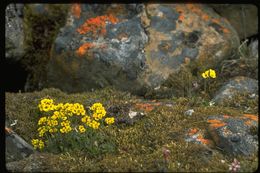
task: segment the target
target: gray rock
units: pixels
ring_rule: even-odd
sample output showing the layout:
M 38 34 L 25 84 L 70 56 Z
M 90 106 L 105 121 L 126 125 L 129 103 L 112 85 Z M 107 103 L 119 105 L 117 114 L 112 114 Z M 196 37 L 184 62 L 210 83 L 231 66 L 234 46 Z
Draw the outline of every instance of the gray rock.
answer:
M 258 33 L 258 7 L 252 4 L 215 4 L 213 5 L 209 5 L 214 8 L 213 9 L 223 17 L 227 19 L 237 32 L 241 40 L 256 34 Z
M 31 145 L 29 144 L 23 139 L 14 132 L 8 128 L 6 128 L 6 142 L 5 140 L 6 146 L 5 150 L 6 152 L 5 156 L 6 158 L 6 162 L 17 161 L 23 159 L 27 157 L 33 153 L 35 152 L 35 151 Z
M 251 128 L 258 128 L 258 120 L 257 122 L 258 117 L 256 115 L 252 115 L 244 114 L 243 116 L 239 117 L 233 117 L 225 115 L 212 116 L 208 117 L 209 127 L 209 132 L 214 141 L 218 147 L 229 154 L 236 155 L 242 154 L 247 156 L 256 152 L 257 152 L 258 148 L 258 143 L 257 134 L 252 133 Z
M 235 94 L 239 93 L 258 94 L 258 80 L 253 79 L 246 77 L 238 76 L 229 81 L 221 87 L 217 93 L 212 100 L 214 102 L 220 104 L 225 100 L 228 100 L 232 98 Z
M 6 58 L 9 58 L 15 61 L 16 61 L 20 60 L 23 56 L 25 52 L 24 47 L 24 40 L 23 21 L 23 5 L 21 4 L 10 4 L 6 7 L 5 24 L 5 54 Z
M 18 161 L 14 161 L 12 162 L 6 163 L 6 167 L 8 171 L 15 172 L 53 172 L 57 172 L 57 169 L 54 168 L 52 164 L 55 159 L 57 160 L 58 158 L 59 157 L 55 155 L 50 153 L 35 153 L 26 158 Z
M 258 39 L 256 39 L 252 41 L 249 45 L 250 55 L 255 58 L 258 58 L 258 50 L 259 52 L 258 45 Z

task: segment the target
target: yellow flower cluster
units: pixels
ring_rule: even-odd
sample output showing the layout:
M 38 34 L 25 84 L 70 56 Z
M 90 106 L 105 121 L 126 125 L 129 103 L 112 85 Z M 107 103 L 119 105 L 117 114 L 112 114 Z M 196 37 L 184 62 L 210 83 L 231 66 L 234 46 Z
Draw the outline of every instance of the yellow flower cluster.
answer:
M 62 122 L 61 123 L 62 128 L 60 130 L 61 133 L 67 133 L 71 131 L 72 129 L 70 125 L 70 121 L 68 120 L 66 120 Z
M 85 115 L 86 111 L 85 112 L 84 106 L 78 103 L 73 104 L 69 103 L 65 103 L 67 104 L 64 104 L 61 110 L 61 112 L 70 116 L 74 115 L 72 114 L 79 115 L 83 115 L 81 116 Z
M 89 109 L 93 111 L 93 115 L 92 115 L 95 120 L 97 121 L 103 118 L 106 114 L 105 108 L 103 107 L 101 103 L 95 103 L 90 107 L 91 108 Z
M 38 121 L 38 136 L 41 138 L 47 137 L 45 135 L 56 133 L 60 133 L 63 134 L 71 132 L 73 129 L 77 132 L 84 133 L 87 131 L 87 127 L 94 129 L 98 129 L 102 123 L 98 122 L 106 115 L 106 111 L 101 103 L 95 103 L 89 108 L 92 112 L 92 116 L 87 115 L 85 109 L 83 105 L 78 103 L 64 103 L 54 104 L 54 101 L 51 99 L 45 98 L 40 101 L 38 107 L 41 112 L 45 112 L 45 116 L 42 116 Z M 44 149 L 44 142 L 40 139 L 32 139 L 32 143 L 35 148 Z M 76 126 L 71 126 L 77 124 L 72 124 L 78 122 L 78 120 L 74 121 L 74 115 L 82 116 L 81 121 L 84 124 Z M 114 124 L 114 117 L 104 119 L 107 125 Z
M 207 78 L 211 77 L 212 78 L 216 78 L 216 74 L 215 70 L 210 69 L 208 70 L 207 70 L 203 73 L 201 74 L 203 78 Z
M 44 99 L 41 100 L 39 105 L 38 106 L 40 110 L 41 111 L 42 111 L 46 112 L 51 111 L 55 109 L 53 102 L 53 100 L 51 99 L 46 99 L 48 98 Z
M 40 150 L 44 148 L 44 142 L 41 140 L 37 139 L 33 139 L 31 140 L 33 147 L 34 145 L 34 149 L 35 149 L 39 148 Z
M 108 125 L 113 124 L 115 120 L 114 117 L 110 117 L 112 118 L 106 118 L 105 121 Z
M 78 115 L 85 115 L 86 111 L 85 112 L 84 106 L 78 103 L 70 104 L 72 103 L 65 103 L 67 104 L 60 103 L 56 105 L 55 105 L 53 100 L 45 98 L 41 100 L 39 105 L 38 106 L 40 110 L 40 111 L 47 112 L 51 111 L 55 111 L 55 110 L 65 114 L 69 114 L 67 115 L 72 116 L 73 114 Z

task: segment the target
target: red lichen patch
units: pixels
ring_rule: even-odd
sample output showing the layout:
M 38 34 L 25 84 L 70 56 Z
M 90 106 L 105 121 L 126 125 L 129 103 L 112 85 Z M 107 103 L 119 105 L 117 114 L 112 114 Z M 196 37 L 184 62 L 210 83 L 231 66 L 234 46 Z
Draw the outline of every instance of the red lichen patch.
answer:
M 251 114 L 244 114 L 244 117 L 248 118 L 255 121 L 258 121 L 258 116 Z
M 200 134 L 197 138 L 197 141 L 199 141 L 204 144 L 206 145 L 210 144 L 210 140 L 206 139 Z
M 76 18 L 80 18 L 81 12 L 81 8 L 80 4 L 73 4 L 71 8 L 71 12 Z
M 86 43 L 82 45 L 81 45 L 76 52 L 79 56 L 83 56 L 88 50 L 89 49 L 93 47 L 94 45 L 91 43 Z
M 193 128 L 189 130 L 188 135 L 191 136 L 197 133 L 198 131 L 198 129 L 197 128 Z
M 94 18 L 91 18 L 85 21 L 85 23 L 77 29 L 77 33 L 78 32 L 81 34 L 92 33 L 94 37 L 97 34 L 102 34 L 102 35 L 106 34 L 106 28 L 105 30 L 106 22 L 111 22 L 112 24 L 116 24 L 118 21 L 118 19 L 112 15 L 104 15 L 102 16 L 98 16 Z

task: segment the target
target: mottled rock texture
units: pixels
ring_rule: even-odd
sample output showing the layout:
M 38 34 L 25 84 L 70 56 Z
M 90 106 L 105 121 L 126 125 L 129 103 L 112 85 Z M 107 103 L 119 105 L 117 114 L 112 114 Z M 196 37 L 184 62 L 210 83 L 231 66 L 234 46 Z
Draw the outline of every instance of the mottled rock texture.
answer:
M 23 22 L 23 5 L 21 4 L 10 4 L 6 7 L 5 14 L 5 51 L 5 57 L 11 59 L 15 61 L 19 60 L 23 57 L 24 53 L 24 36 L 23 31 L 24 33 Z
M 258 80 L 252 79 L 247 77 L 239 76 L 230 80 L 225 84 L 221 87 L 212 100 L 217 103 L 220 104 L 224 101 L 226 101 L 232 99 L 233 96 L 240 93 L 253 94 L 258 95 Z
M 258 116 L 256 115 L 249 114 L 245 114 L 240 117 L 232 117 L 228 115 L 225 115 L 211 116 L 208 118 L 209 126 L 209 132 L 217 146 L 229 154 L 236 155 L 240 154 L 249 156 L 248 155 L 252 154 L 258 150 L 258 137 L 257 133 L 258 125 Z
M 69 92 L 79 92 L 112 85 L 121 90 L 126 90 L 136 94 L 145 94 L 147 89 L 157 87 L 168 78 L 169 75 L 174 73 L 179 70 L 180 66 L 199 59 L 206 65 L 210 63 L 215 64 L 224 59 L 228 58 L 239 45 L 239 39 L 236 32 L 229 23 L 228 21 L 222 18 L 210 8 L 206 5 L 194 4 L 149 4 L 145 6 L 141 4 L 111 4 L 107 5 L 97 4 L 73 4 L 67 17 L 67 24 L 63 27 L 55 40 L 51 54 L 51 58 L 47 66 L 46 86 L 56 87 Z
M 250 4 L 213 4 L 209 5 L 218 13 L 223 17 L 227 19 L 237 32 L 241 40 L 254 35 L 258 34 L 258 9 L 256 5 Z

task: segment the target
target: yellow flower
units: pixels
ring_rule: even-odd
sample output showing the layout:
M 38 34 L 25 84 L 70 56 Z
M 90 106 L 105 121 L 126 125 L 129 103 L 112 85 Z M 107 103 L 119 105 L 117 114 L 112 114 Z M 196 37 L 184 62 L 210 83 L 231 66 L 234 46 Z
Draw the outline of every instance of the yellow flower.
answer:
M 207 78 L 211 77 L 212 78 L 216 78 L 216 74 L 215 70 L 210 69 L 201 74 L 203 78 Z
M 61 128 L 60 131 L 61 133 L 65 133 L 65 129 L 63 128 Z
M 80 133 L 83 133 L 87 130 L 83 127 L 85 126 L 80 125 L 79 128 Z
M 38 122 L 38 125 L 41 125 L 46 122 L 47 118 L 45 117 L 41 117 Z
M 63 121 L 67 120 L 67 117 L 65 116 L 63 117 L 62 118 Z
M 209 69 L 209 76 L 212 78 L 216 78 L 216 74 L 215 70 Z
M 114 117 L 110 117 L 112 118 L 105 118 L 105 122 L 109 125 L 114 123 L 115 120 Z
M 34 149 L 38 149 L 36 148 L 43 149 L 44 147 L 44 142 L 42 140 L 36 139 L 32 139 L 31 142 L 34 147 Z
M 44 142 L 41 140 L 39 140 L 39 149 L 43 149 L 44 147 Z
M 94 129 L 98 129 L 100 124 L 100 123 L 94 120 L 90 123 L 89 122 L 89 126 L 93 128 Z

